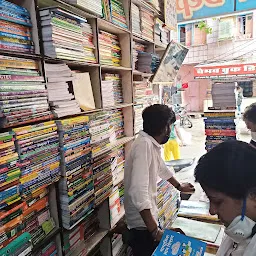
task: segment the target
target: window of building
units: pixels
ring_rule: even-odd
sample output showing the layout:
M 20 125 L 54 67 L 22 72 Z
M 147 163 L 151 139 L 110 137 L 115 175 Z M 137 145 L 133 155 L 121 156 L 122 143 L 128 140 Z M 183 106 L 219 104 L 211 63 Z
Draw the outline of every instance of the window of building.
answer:
M 235 18 L 233 17 L 229 17 L 225 18 L 220 18 L 219 22 L 218 39 L 221 40 L 233 39 L 234 38 L 235 24 Z
M 245 15 L 241 15 L 237 17 L 237 26 L 236 38 L 239 39 L 249 39 L 253 37 L 253 14 L 247 14 Z
M 184 26 L 179 26 L 179 34 L 180 42 L 181 44 L 186 45 L 186 27 Z

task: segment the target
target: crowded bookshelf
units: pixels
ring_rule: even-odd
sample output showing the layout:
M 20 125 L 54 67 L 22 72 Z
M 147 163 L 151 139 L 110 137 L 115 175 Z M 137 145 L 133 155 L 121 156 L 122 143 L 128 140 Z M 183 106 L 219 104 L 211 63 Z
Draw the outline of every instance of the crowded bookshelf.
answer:
M 142 126 L 141 114 L 144 108 L 153 103 L 158 103 L 157 86 L 152 85 L 149 80 L 159 64 L 161 56 L 170 40 L 171 32 L 164 24 L 158 1 L 94 0 L 1 0 L 0 31 L 0 129 L 0 199 L 1 238 L 0 255 L 98 255 L 125 255 L 127 251 L 120 235 L 111 232 L 125 215 L 124 206 L 124 163 L 132 142 Z M 162 224 L 166 226 L 177 214 L 179 197 L 171 188 L 159 182 L 159 203 L 161 211 Z M 175 201 L 169 200 L 167 208 L 172 210 L 165 214 L 165 194 L 172 194 Z

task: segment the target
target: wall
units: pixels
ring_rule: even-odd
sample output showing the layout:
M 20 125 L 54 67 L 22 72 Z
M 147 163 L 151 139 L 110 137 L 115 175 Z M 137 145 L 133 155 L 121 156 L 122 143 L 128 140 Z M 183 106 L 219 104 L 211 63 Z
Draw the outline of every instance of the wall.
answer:
M 182 92 L 182 101 L 183 105 L 184 105 L 188 104 L 187 109 L 188 111 L 193 112 L 203 112 L 204 106 L 204 101 L 206 98 L 208 84 L 210 83 L 210 80 L 204 79 L 194 79 L 193 72 L 194 65 L 182 65 L 181 70 L 180 68 L 179 74 L 181 75 L 183 84 L 184 83 L 188 83 L 189 84 L 189 88 Z

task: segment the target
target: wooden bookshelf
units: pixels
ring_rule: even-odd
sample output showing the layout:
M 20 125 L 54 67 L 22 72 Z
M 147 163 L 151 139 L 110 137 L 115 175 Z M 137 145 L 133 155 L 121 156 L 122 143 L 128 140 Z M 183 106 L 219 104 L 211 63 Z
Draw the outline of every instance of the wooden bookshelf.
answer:
M 35 54 L 30 54 L 0 50 L 0 55 L 39 60 L 41 69 L 44 75 L 44 67 L 45 63 L 66 63 L 71 70 L 78 70 L 82 72 L 88 72 L 90 76 L 96 108 L 92 110 L 85 111 L 79 114 L 71 116 L 78 116 L 109 110 L 122 109 L 124 118 L 124 127 L 125 137 L 119 139 L 103 152 L 99 154 L 105 154 L 115 148 L 125 144 L 125 154 L 128 155 L 134 136 L 134 113 L 133 90 L 133 81 L 137 81 L 141 78 L 148 78 L 153 75 L 149 73 L 145 73 L 132 69 L 132 42 L 135 41 L 147 45 L 147 52 L 155 53 L 164 51 L 167 46 L 157 44 L 153 41 L 143 38 L 141 35 L 133 34 L 131 28 L 131 2 L 153 13 L 156 18 L 162 15 L 150 5 L 143 1 L 135 0 L 121 0 L 123 4 L 128 28 L 123 28 L 99 17 L 92 12 L 76 6 L 71 5 L 61 0 L 9 0 L 9 1 L 24 7 L 28 9 L 30 13 L 33 27 L 32 32 L 33 41 L 35 46 Z M 71 13 L 87 19 L 92 28 L 93 34 L 93 43 L 95 47 L 95 55 L 97 63 L 92 63 L 48 57 L 44 53 L 43 44 L 40 21 L 38 20 L 39 16 L 39 8 L 45 8 L 47 7 L 57 7 Z M 108 202 L 103 202 L 99 207 L 100 230 L 86 242 L 78 245 L 73 253 L 79 253 L 79 250 L 86 248 L 88 256 L 96 246 L 100 244 L 101 250 L 103 256 L 108 256 L 112 255 L 112 247 L 111 238 L 107 235 L 112 228 L 109 217 L 110 211 Z M 117 66 L 105 65 L 100 62 L 99 41 L 98 37 L 100 29 L 118 36 L 122 53 L 121 65 Z M 62 234 L 63 230 L 60 216 L 60 212 L 58 186 L 53 184 L 49 187 L 50 191 L 50 211 L 56 223 L 56 227 L 39 245 L 34 248 L 32 255 L 36 255 L 38 251 L 43 245 L 52 240 L 56 241 L 59 256 L 64 255 L 62 241 L 63 239 Z M 103 108 L 101 86 L 103 73 L 116 73 L 121 75 L 122 81 L 123 103 L 113 106 Z M 121 220 L 125 214 L 123 207 L 120 218 Z M 76 255 L 76 254 L 69 253 L 65 255 Z M 67 116 L 59 119 L 64 119 L 69 117 Z M 59 120 L 56 117 L 51 120 Z M 117 181 L 121 182 L 122 178 Z M 118 219 L 115 224 L 120 220 Z

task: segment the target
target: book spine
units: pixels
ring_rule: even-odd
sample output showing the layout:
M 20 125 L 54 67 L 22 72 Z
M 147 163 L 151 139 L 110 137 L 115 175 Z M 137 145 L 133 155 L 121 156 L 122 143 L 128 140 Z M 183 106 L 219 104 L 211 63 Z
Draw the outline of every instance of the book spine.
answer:
M 14 43 L 7 42 L 3 41 L 0 41 L 0 49 L 8 50 L 28 52 L 33 53 L 34 51 L 34 47 L 30 45 L 25 45 Z
M 18 5 L 12 3 L 5 0 L 0 0 L 0 3 L 3 8 L 5 7 L 11 9 L 12 9 L 12 10 L 25 15 L 30 16 L 30 15 L 29 11 L 25 8 Z
M 30 19 L 20 15 L 13 13 L 7 12 L 9 11 L 0 10 L 0 19 L 1 19 L 12 22 L 22 25 L 31 27 L 32 26 L 31 23 Z
M 24 61 L 3 59 L 0 58 L 0 67 L 18 68 L 37 69 L 38 69 L 38 63 L 34 61 Z
M 8 37 L 9 38 L 12 38 L 16 40 L 21 40 L 19 41 L 15 41 L 19 43 L 24 43 L 26 41 L 30 41 L 31 39 L 31 37 L 29 36 L 18 35 L 16 34 L 0 31 L 0 40 L 12 42 L 16 42 L 14 41 L 10 41 L 10 39 L 8 41 Z M 31 42 L 27 43 L 24 44 L 31 44 Z

